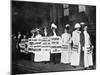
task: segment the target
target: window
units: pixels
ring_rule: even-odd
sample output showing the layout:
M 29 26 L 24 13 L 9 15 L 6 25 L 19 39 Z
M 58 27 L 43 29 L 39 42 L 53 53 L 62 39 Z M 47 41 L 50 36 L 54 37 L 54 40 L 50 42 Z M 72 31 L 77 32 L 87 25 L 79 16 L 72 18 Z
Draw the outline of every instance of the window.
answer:
M 69 5 L 68 4 L 64 4 L 63 6 L 64 10 L 64 16 L 69 16 Z
M 86 10 L 86 6 L 84 5 L 79 5 L 79 12 L 85 12 Z

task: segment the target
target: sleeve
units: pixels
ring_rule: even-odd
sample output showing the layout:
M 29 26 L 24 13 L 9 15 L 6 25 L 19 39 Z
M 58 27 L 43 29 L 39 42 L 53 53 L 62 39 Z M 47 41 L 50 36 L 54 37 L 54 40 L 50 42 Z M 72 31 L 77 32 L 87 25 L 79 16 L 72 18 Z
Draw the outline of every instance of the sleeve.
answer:
M 64 40 L 63 37 L 64 39 L 63 35 L 64 34 L 61 35 L 62 42 L 63 44 Z
M 72 39 L 70 38 L 72 38 L 70 33 L 69 38 L 69 43 L 73 42 L 72 41 Z
M 90 35 L 88 32 L 89 40 L 90 47 L 92 45 Z
M 71 41 L 73 42 L 75 35 L 75 33 L 73 31 L 72 34 Z

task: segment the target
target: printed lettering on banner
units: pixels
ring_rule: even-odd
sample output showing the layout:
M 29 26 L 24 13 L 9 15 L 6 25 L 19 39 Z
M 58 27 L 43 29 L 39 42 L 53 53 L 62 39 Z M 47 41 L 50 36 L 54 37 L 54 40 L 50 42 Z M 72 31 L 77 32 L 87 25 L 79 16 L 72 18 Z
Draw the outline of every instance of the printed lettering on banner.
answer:
M 41 50 L 44 51 L 49 51 L 50 53 L 50 37 L 42 37 L 41 44 Z
M 28 41 L 28 49 L 30 53 L 31 51 L 34 52 L 41 51 L 41 38 L 29 38 Z
M 61 37 L 57 36 L 58 37 L 51 37 L 50 39 L 51 49 L 51 53 L 61 53 Z

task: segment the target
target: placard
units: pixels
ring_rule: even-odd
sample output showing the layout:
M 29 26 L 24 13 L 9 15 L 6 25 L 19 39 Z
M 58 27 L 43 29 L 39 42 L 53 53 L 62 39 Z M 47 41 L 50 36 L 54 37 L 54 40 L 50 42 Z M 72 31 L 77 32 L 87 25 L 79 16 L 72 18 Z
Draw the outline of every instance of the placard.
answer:
M 61 37 L 57 36 L 58 37 L 50 37 L 50 41 L 51 49 L 51 53 L 61 53 L 61 48 L 62 44 L 61 41 Z
M 20 43 L 19 42 L 20 52 L 28 53 L 26 52 L 28 52 L 27 45 L 28 40 L 26 39 L 22 39 Z
M 62 51 L 68 51 L 69 47 L 68 49 L 68 45 L 62 45 Z
M 44 51 L 49 51 L 50 53 L 50 37 L 42 37 L 41 44 L 41 50 Z
M 41 51 L 41 38 L 29 38 L 28 41 L 28 51 L 30 52 L 34 52 Z

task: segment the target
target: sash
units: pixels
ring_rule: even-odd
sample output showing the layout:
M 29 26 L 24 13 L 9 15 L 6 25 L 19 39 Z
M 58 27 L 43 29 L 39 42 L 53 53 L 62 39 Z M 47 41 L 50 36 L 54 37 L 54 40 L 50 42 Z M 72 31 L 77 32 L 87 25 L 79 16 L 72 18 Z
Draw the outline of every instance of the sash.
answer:
M 92 54 L 93 52 L 93 47 L 87 47 L 87 52 L 88 54 Z
M 73 45 L 72 50 L 72 51 L 77 52 L 78 52 L 79 45 Z

